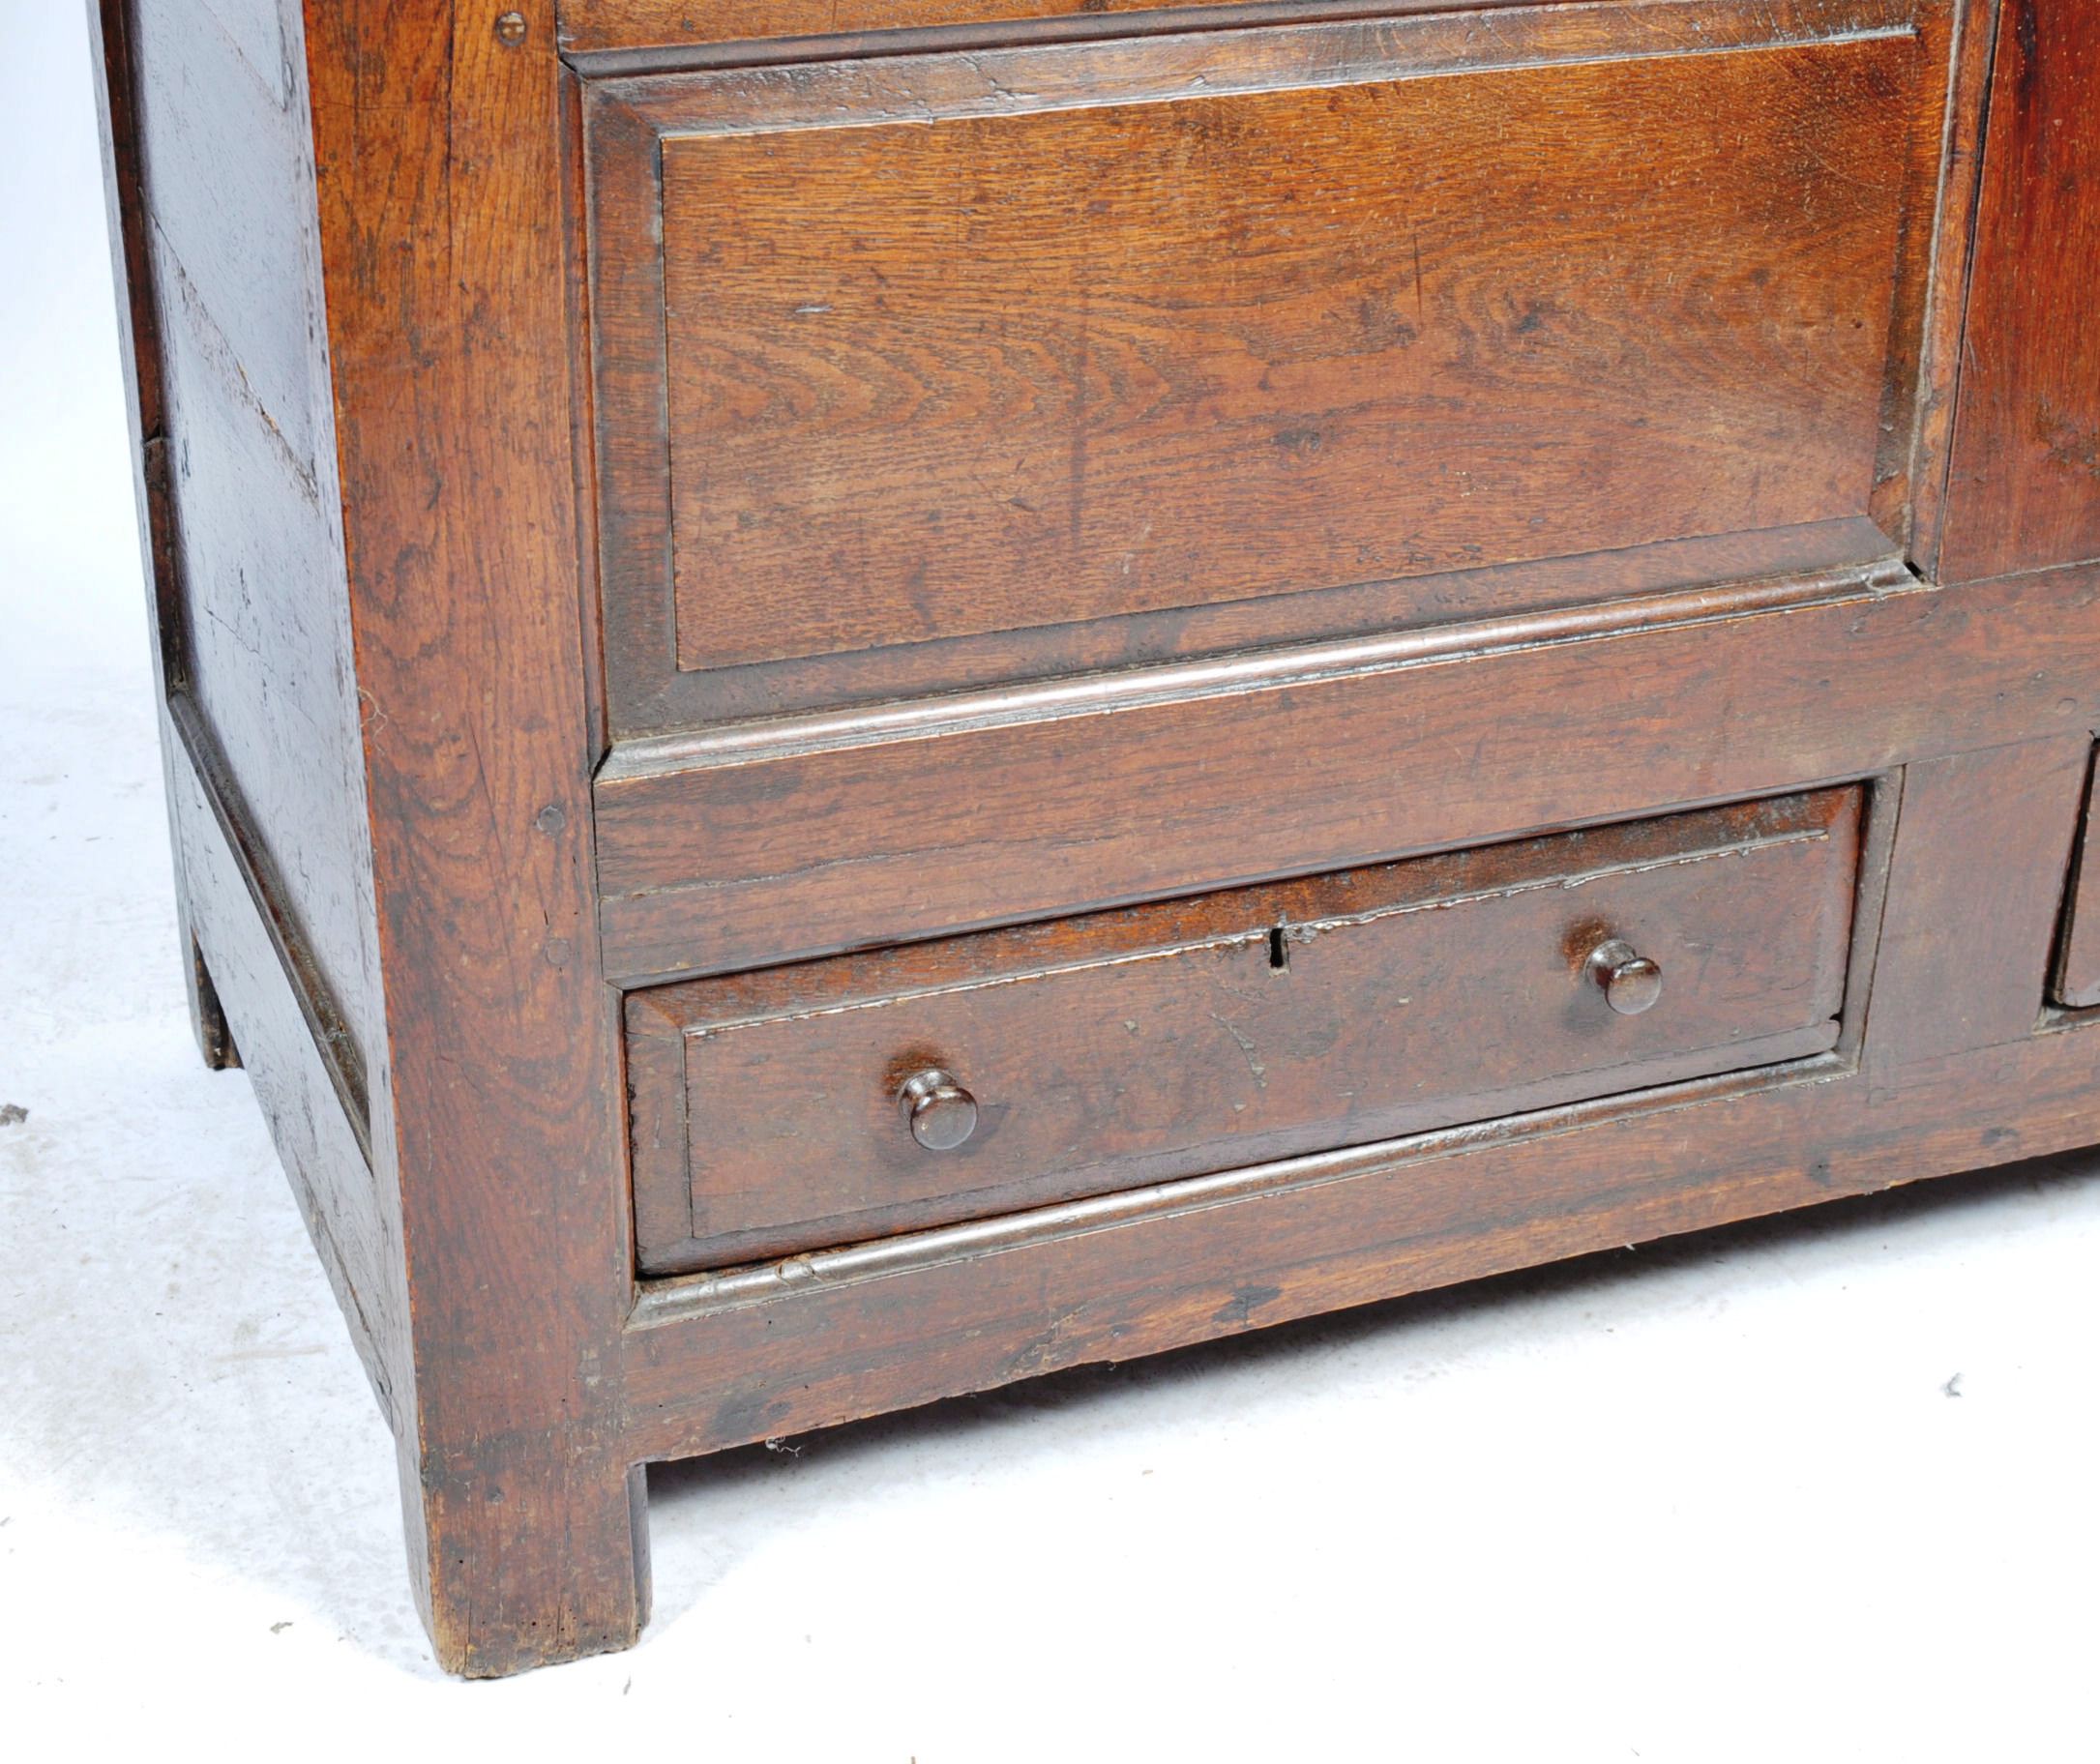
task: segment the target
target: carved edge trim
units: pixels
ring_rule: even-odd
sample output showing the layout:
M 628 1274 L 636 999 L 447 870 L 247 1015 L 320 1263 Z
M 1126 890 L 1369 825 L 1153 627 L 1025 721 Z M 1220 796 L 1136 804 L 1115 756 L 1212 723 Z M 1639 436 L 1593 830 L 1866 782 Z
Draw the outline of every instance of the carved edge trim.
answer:
M 1334 640 L 850 709 L 727 724 L 695 733 L 636 739 L 616 744 L 597 776 L 599 787 L 696 770 L 958 733 L 1020 722 L 1045 722 L 1099 712 L 1201 700 L 1251 689 L 1281 688 L 1592 639 L 1703 624 L 1852 599 L 1878 598 L 1921 586 L 1899 557 L 1803 576 L 1774 577 L 1600 601 L 1563 609 L 1417 628 L 1387 635 Z
M 1858 1060 L 1866 1036 L 1898 830 L 1906 773 L 1901 767 L 1861 780 L 1866 794 L 1857 838 L 1855 893 L 1844 971 L 1844 1002 L 1840 1014 L 1836 1054 L 1849 1061 Z
M 762 69 L 729 63 L 615 74 L 605 59 L 571 54 L 568 65 L 666 135 L 778 132 L 853 123 L 949 120 L 967 116 L 1029 114 L 1112 103 L 1163 102 L 1627 60 L 1668 59 L 1857 44 L 1918 35 L 1919 0 L 1574 0 L 1574 4 L 1471 7 L 1462 4 L 1402 11 L 1341 8 L 1146 32 L 1103 30 L 1092 41 L 1020 36 L 1012 28 L 950 27 L 943 38 L 905 32 L 827 54 L 783 43 L 758 60 L 807 63 L 794 87 L 769 87 L 766 114 L 694 121 L 685 113 L 718 83 Z M 900 66 L 968 56 L 978 89 L 893 109 L 854 73 L 859 65 Z M 1252 42 L 1302 51 L 1240 75 L 1230 70 Z M 1087 70 L 1080 84 L 1061 91 L 1051 71 L 1068 65 Z M 1624 35 L 1602 45 L 1588 32 L 1599 21 Z M 1675 28 L 1687 15 L 1707 20 L 1695 36 Z M 1198 49 L 1217 59 L 1198 68 L 1188 64 Z M 1098 21 L 1141 15 L 1096 15 Z M 1105 55 L 1128 65 L 1102 66 Z
M 692 42 L 650 40 L 634 26 L 606 25 L 590 17 L 591 1 L 560 3 L 559 51 L 564 62 L 582 77 L 602 80 L 793 63 L 868 59 L 902 54 L 1031 46 L 1379 18 L 1469 8 L 1471 0 L 1214 0 L 1207 4 L 1162 0 L 1150 7 L 1117 12 L 1088 11 L 939 25 L 903 25 Z M 1561 0 L 1504 0 L 1493 10 L 1558 4 Z
M 1929 264 L 1908 465 L 1911 491 L 1906 548 L 1922 575 L 1937 581 L 1945 510 L 1949 495 L 1972 267 L 1981 210 L 1983 156 L 1990 121 L 2001 14 L 1999 0 L 1956 0 L 1933 248 Z

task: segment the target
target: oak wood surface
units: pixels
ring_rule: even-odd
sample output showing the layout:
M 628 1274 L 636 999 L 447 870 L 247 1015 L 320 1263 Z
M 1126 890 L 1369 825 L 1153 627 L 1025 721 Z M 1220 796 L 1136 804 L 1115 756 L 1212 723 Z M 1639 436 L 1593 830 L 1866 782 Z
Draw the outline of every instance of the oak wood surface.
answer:
M 1910 407 L 1908 467 L 1881 486 L 1883 497 L 1895 492 L 1901 507 L 1877 510 L 1888 531 L 1902 535 L 1908 554 L 1925 575 L 1937 568 L 1959 382 L 1977 205 L 1981 181 L 1983 138 L 2000 14 L 1998 0 L 1957 0 L 1950 18 L 1952 77 L 1940 153 L 1939 187 L 1918 345 L 1918 384 Z
M 107 227 L 118 298 L 116 330 L 143 581 L 147 587 L 151 666 L 162 740 L 163 792 L 173 833 L 181 812 L 166 709 L 171 684 L 181 681 L 178 584 L 173 573 L 173 512 L 167 486 L 164 393 L 151 249 L 140 176 L 137 112 L 129 20 L 122 7 L 94 5 L 88 11 Z M 194 930 L 187 878 L 180 861 L 173 867 L 178 935 L 184 947 L 181 967 L 193 1032 L 206 1066 L 218 1071 L 238 1063 L 222 1002 L 208 974 Z
M 1835 1041 L 1858 858 L 1859 791 L 1785 799 L 1144 908 L 1090 920 L 629 996 L 639 1250 L 644 1273 L 763 1258 L 1525 1107 L 1826 1050 Z M 977 1101 L 976 1130 L 952 1152 L 928 1153 L 904 1127 L 896 1102 L 902 1080 L 928 1067 L 954 1073 Z M 1611 937 L 1662 965 L 1664 996 L 1637 1018 L 1615 1014 L 1583 964 Z M 667 1081 L 686 1091 L 683 1108 L 651 1092 Z
M 1919 74 L 1916 39 L 1905 34 L 1827 45 L 1268 92 L 1034 114 L 665 140 L 663 214 L 678 664 L 687 669 L 839 652 L 1863 514 L 1868 502 L 1908 161 L 1878 147 L 1908 121 L 1900 99 Z
M 1971 578 L 2100 557 L 2100 328 L 2093 324 L 2094 289 L 2100 278 L 2100 9 L 2064 0 L 2006 0 L 1997 43 L 1965 356 L 1938 572 L 1946 579 Z
M 791 39 L 800 53 L 861 52 L 896 36 L 918 42 L 981 27 L 1049 27 L 1029 35 L 1091 35 L 1184 29 L 1198 23 L 1244 23 L 1316 17 L 1406 14 L 1444 6 L 1448 0 L 563 0 L 558 10 L 564 49 L 603 64 L 618 52 L 668 51 L 670 59 L 749 40 Z M 1550 0 L 1514 0 L 1514 4 L 1546 4 Z
M 413 1370 L 398 1213 L 372 1169 L 368 1057 L 376 1011 L 376 935 L 358 829 L 363 800 L 354 734 L 329 740 L 325 709 L 342 679 L 288 684 L 290 714 L 303 730 L 305 793 L 287 802 L 285 754 L 250 767 L 260 800 L 281 813 L 270 827 L 242 791 L 196 691 L 201 672 L 190 627 L 229 605 L 241 573 L 211 571 L 198 529 L 229 526 L 225 484 L 196 467 L 223 440 L 251 441 L 258 408 L 223 376 L 201 378 L 187 416 L 171 384 L 190 327 L 206 325 L 163 232 L 159 198 L 207 176 L 196 138 L 147 107 L 139 77 L 142 58 L 172 53 L 163 40 L 141 36 L 131 0 L 99 0 L 89 7 L 113 253 L 128 296 L 118 309 L 172 838 L 183 963 L 201 1048 L 209 1065 L 244 1064 L 367 1374 L 397 1438 L 407 1439 Z M 327 672 L 328 545 L 279 531 L 284 550 L 272 564 L 323 600 L 292 644 L 283 621 L 258 616 L 251 634 Z M 247 705 L 257 676 L 232 665 L 224 679 L 236 750 L 251 761 L 284 705 Z M 250 301 L 248 325 L 277 342 L 311 289 L 305 283 Z M 263 127 L 247 149 L 299 163 L 290 125 Z M 243 43 L 269 42 L 278 15 L 267 0 L 249 0 Z M 296 202 L 245 220 L 300 236 L 311 226 Z M 284 485 L 283 473 L 263 471 L 248 488 L 268 511 Z M 287 103 L 302 90 L 281 59 L 274 87 Z M 362 985 L 339 990 L 323 967 L 329 961 Z M 294 853 L 303 861 L 294 882 L 272 853 Z M 230 122 L 254 129 L 255 112 L 237 107 Z M 276 579 L 255 588 L 265 600 L 280 589 Z
M 1175 681 L 1172 691 L 1036 704 L 1034 719 L 979 717 L 948 725 L 833 732 L 825 746 L 730 752 L 628 773 L 608 764 L 596 792 L 606 962 L 623 976 L 727 969 L 970 926 L 991 918 L 1040 917 L 1167 895 L 1878 773 L 1909 760 L 2099 726 L 2100 572 L 2072 569 L 2003 584 L 1851 590 L 1818 603 L 1751 613 L 1719 592 L 1701 618 L 1568 638 L 1547 624 L 1454 634 L 1446 648 L 1398 662 L 1355 660 L 1263 681 L 1233 672 Z
M 360 721 L 342 581 L 343 546 L 326 381 L 315 346 L 321 302 L 311 145 L 305 128 L 304 70 L 261 62 L 284 28 L 273 0 L 226 0 L 236 29 L 194 28 L 179 9 L 145 3 L 121 9 L 133 67 L 137 288 L 148 304 L 159 393 L 143 444 L 164 500 L 162 634 L 168 689 L 192 698 L 252 810 L 249 836 L 281 881 L 277 911 L 296 924 L 327 995 L 326 1014 L 342 1024 L 365 1070 L 382 1058 L 382 1006 Z
M 1118 1361 L 1412 1291 L 1897 1185 L 1932 1173 L 1972 1169 L 2100 1142 L 2093 1034 L 2082 1025 L 1883 1074 L 1809 1061 L 1791 1080 L 1664 1094 L 1642 1106 L 1582 1104 L 1500 1130 L 1466 1130 L 1270 1168 L 1292 1185 L 1235 1203 L 1194 1189 L 1179 1205 L 1157 1190 L 1103 1203 L 1104 1220 L 1080 1216 L 1010 1245 L 961 1240 L 917 1260 L 900 1239 L 838 1257 L 794 1258 L 755 1296 L 719 1305 L 682 1303 L 680 1281 L 653 1293 L 625 1338 L 625 1389 L 636 1449 L 669 1459 L 782 1436 L 1079 1365 Z
M 381 952 L 387 967 L 391 1113 L 380 1161 L 399 1186 L 415 1330 L 415 1455 L 410 1542 L 437 1654 L 453 1670 L 487 1676 L 632 1642 L 647 1607 L 647 1574 L 631 1459 L 610 1422 L 610 1383 L 593 1373 L 628 1307 L 629 1244 L 615 1005 L 598 976 L 591 906 L 590 740 L 582 652 L 558 66 L 549 0 L 526 0 L 522 42 L 499 38 L 496 7 L 392 0 L 342 7 L 314 1 L 306 19 L 358 688 L 364 700 Z M 454 685 L 434 691 L 433 656 Z
M 1493 562 L 1864 517 L 1904 483 L 1946 68 L 1946 10 L 1896 0 L 1793 0 L 1780 8 L 1693 4 L 1516 11 L 1498 21 L 1486 72 L 1472 22 L 1444 15 L 818 66 L 793 78 L 737 70 L 592 85 L 593 236 L 610 715 L 620 732 L 1216 646 L 1404 622 L 1409 577 Z
M 1471 9 L 1413 0 L 1089 7 L 1051 0 L 100 0 L 108 171 L 188 966 L 202 1046 L 244 1063 L 398 1441 L 412 1571 L 444 1663 L 495 1674 L 632 1641 L 648 1603 L 641 1464 L 1911 1178 L 2100 1141 L 2100 1049 L 2080 836 L 2100 691 L 2099 483 L 2040 405 L 2075 421 L 2091 383 L 2091 8 L 2062 0 L 1688 0 Z M 1024 547 L 964 534 L 957 595 L 899 596 L 916 498 L 968 512 L 957 441 L 1010 436 L 1054 466 L 1086 436 L 1085 505 Z M 1342 360 L 1381 398 L 1421 362 L 1435 450 L 1382 477 L 1356 453 Z M 663 1278 L 719 1149 L 725 1200 L 781 1253 Z M 1614 927 L 1662 956 L 1663 994 L 1642 1015 L 1611 1012 L 1578 947 Z M 1366 351 L 1364 293 L 1416 279 L 1408 208 L 1451 221 L 1424 250 L 1419 336 Z M 1100 569 L 1118 494 L 1168 521 L 1178 582 Z M 1385 1062 L 1378 998 L 1423 971 L 1468 1007 Z M 1756 797 L 1791 802 L 1828 837 L 1669 847 Z M 754 432 L 794 529 L 712 520 Z M 1389 543 L 1415 513 L 1439 546 L 1414 576 L 1336 570 L 1344 539 Z M 1558 888 L 1552 855 L 1644 838 L 1658 861 Z M 822 499 L 857 494 L 887 517 L 837 570 Z M 679 662 L 674 544 L 698 532 L 695 648 Z M 1503 475 L 1500 496 L 1438 503 L 1437 464 Z M 917 1074 L 945 1114 L 916 1140 L 888 1084 Z M 1384 883 L 1428 892 L 1370 920 L 1337 907 Z M 1119 1064 L 1127 1018 L 1178 1057 Z M 873 253 L 897 305 L 850 284 Z M 1295 457 L 1243 442 L 1316 429 Z
M 1918 826 L 1909 838 L 1900 832 L 1889 886 L 1894 908 L 1884 921 L 1881 949 L 1889 963 L 1875 1003 L 1877 1044 L 1892 1061 L 1919 1062 L 2032 1034 L 2040 1018 L 2091 744 L 2082 731 L 1998 750 L 1957 754 L 1909 765 L 1904 780 L 1903 816 Z M 1995 853 L 1995 863 L 1980 867 L 1973 853 Z
M 325 1035 L 315 1033 L 315 996 L 286 964 L 282 932 L 252 905 L 257 897 L 214 789 L 178 734 L 167 747 L 175 779 L 177 862 L 192 907 L 191 926 L 226 1016 L 301 1212 L 407 1469 L 414 1465 L 414 1370 L 399 1208 L 372 1156 L 368 1122 L 345 1098 L 341 1071 Z

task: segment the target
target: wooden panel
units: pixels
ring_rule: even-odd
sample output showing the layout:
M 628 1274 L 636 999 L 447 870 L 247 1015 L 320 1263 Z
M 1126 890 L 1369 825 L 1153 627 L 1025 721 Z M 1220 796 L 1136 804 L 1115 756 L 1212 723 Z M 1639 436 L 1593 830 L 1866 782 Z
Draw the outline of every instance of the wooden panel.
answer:
M 353 1062 L 368 1072 L 383 1066 L 383 1024 L 360 714 L 351 653 L 332 429 L 321 386 L 318 249 L 305 84 L 278 55 L 279 85 L 269 85 L 213 14 L 188 23 L 167 8 L 127 5 L 120 27 L 139 67 L 136 279 L 151 322 L 156 408 L 139 440 L 165 506 L 155 562 L 167 690 L 192 696 L 235 781 L 244 838 L 264 854 L 279 896 L 266 910 L 286 919 L 316 968 L 328 1014 L 354 1042 Z M 261 54 L 282 23 L 264 0 L 246 0 L 226 13 L 242 24 L 244 45 Z
M 167 482 L 164 393 L 152 245 L 142 181 L 133 44 L 125 0 L 103 0 L 88 12 L 108 235 L 117 288 L 117 339 L 143 582 L 147 591 L 151 664 L 161 735 L 164 793 L 171 833 L 179 830 L 184 794 L 178 787 L 174 738 L 167 718 L 170 686 L 181 682 L 181 596 L 173 566 L 175 536 Z M 193 933 L 187 880 L 180 861 L 174 866 L 178 933 L 186 947 L 180 963 L 195 1040 L 207 1066 L 217 1071 L 238 1064 L 238 1054 Z
M 1882 1059 L 1910 1063 L 2031 1036 L 2041 1012 L 2090 748 L 2084 730 L 2048 739 L 1910 765 L 1907 770 L 1868 1038 Z
M 2100 577 L 2072 570 L 2012 583 L 1855 592 L 1821 603 L 1759 612 L 1749 597 L 1722 593 L 1641 609 L 1643 625 L 1599 632 L 1578 618 L 1513 621 L 1262 664 L 1216 665 L 960 704 L 952 718 L 861 720 L 779 727 L 748 746 L 616 754 L 600 776 L 598 826 L 607 964 L 626 975 L 705 972 L 1167 895 L 1794 787 L 2032 735 L 2089 731 L 2100 713 Z
M 2100 849 L 2095 848 L 2096 801 L 2100 801 L 2100 772 L 2089 772 L 2078 850 L 2064 912 L 2061 941 L 2052 995 L 2064 1006 L 2083 1009 L 2100 1006 Z
M 271 924 L 249 884 L 252 867 L 229 838 L 203 770 L 194 763 L 177 730 L 169 730 L 177 856 L 190 921 L 305 1222 L 389 1424 L 407 1452 L 414 1449 L 413 1367 L 399 1208 L 372 1168 L 368 1120 L 344 1095 L 344 1073 L 314 1019 L 326 1007 L 303 980 L 296 950 L 288 961 L 282 926 Z
M 145 1 L 132 8 L 138 61 L 145 168 L 157 244 L 180 268 L 162 289 L 163 305 L 186 308 L 192 320 L 209 328 L 227 359 L 230 395 L 262 412 L 291 469 L 311 485 L 319 479 L 328 439 L 324 359 L 317 345 L 318 253 L 312 220 L 314 193 L 304 80 L 292 87 L 281 45 L 273 68 L 253 59 L 270 53 L 271 7 L 248 0 L 226 7 L 238 35 L 213 13 Z
M 196 656 L 184 625 L 225 604 L 226 574 L 210 568 L 213 540 L 224 540 L 231 489 L 217 474 L 222 442 L 252 439 L 229 391 L 190 370 L 186 303 L 170 296 L 167 254 L 157 250 L 154 198 L 206 175 L 193 139 L 162 115 L 147 144 L 133 6 L 108 0 L 90 10 L 111 246 L 128 296 L 117 311 L 150 617 L 184 965 L 200 1044 L 211 1065 L 245 1065 L 301 1211 L 388 1424 L 407 1452 L 415 1438 L 399 1213 L 373 1176 L 367 1054 L 378 1020 L 377 930 L 370 907 L 370 869 L 358 870 L 364 805 L 356 729 L 327 716 L 341 680 L 281 681 L 282 694 L 232 723 L 244 754 L 255 754 L 259 727 L 275 713 L 300 720 L 307 790 L 284 801 L 285 755 L 249 773 L 275 810 L 270 846 L 331 868 L 287 882 L 272 859 L 191 690 Z M 265 469 L 238 488 L 255 526 L 281 544 L 270 561 L 314 601 L 306 643 L 287 639 L 281 625 L 260 665 L 297 671 L 292 657 L 347 670 L 340 579 L 325 530 L 274 527 L 285 508 L 283 475 Z M 249 150 L 293 160 L 286 134 L 273 126 Z M 281 345 L 285 297 L 296 308 L 297 290 L 280 290 L 280 304 L 258 303 Z M 308 221 L 294 209 L 277 220 L 295 233 Z M 170 471 L 170 433 L 188 460 Z M 222 120 L 231 131 L 253 114 L 238 109 Z M 157 181 L 144 181 L 149 144 Z M 329 968 L 352 987 L 331 987 Z
M 246 836 L 267 854 L 281 897 L 273 907 L 292 919 L 368 1071 L 384 1064 L 381 986 L 359 700 L 351 657 L 340 528 L 333 513 L 292 470 L 261 413 L 238 400 L 193 328 L 178 314 L 163 330 L 171 492 L 175 509 L 180 678 L 235 777 Z
M 1672 0 L 1498 14 L 1494 58 L 1462 14 L 842 63 L 593 81 L 587 91 L 608 715 L 617 735 L 1403 625 L 1436 616 L 1435 572 L 1470 576 L 1469 598 L 1512 608 L 1553 604 L 1561 587 L 1536 559 L 1708 545 L 1705 577 L 1811 567 L 1794 535 L 1901 529 L 1950 23 L 1938 0 Z M 1683 172 L 1652 196 L 1650 161 Z
M 1864 513 L 1868 506 L 1906 173 L 1907 110 L 1887 96 L 1916 83 L 1919 44 L 1908 32 L 1814 46 L 1330 86 L 1012 116 L 666 139 L 663 154 L 678 664 L 693 669 L 876 647 Z
M 2006 0 L 1994 77 L 1951 477 L 1938 570 L 1945 579 L 1972 578 L 2100 557 L 2100 10 L 2080 0 Z
M 661 1117 L 679 1138 L 636 1138 L 636 1190 L 662 1187 L 657 1216 L 679 1221 L 676 1242 L 651 1239 L 652 1209 L 641 1205 L 643 1266 L 651 1272 L 770 1256 L 1239 1163 L 1827 1049 L 1835 1042 L 1858 852 L 1859 791 L 1790 798 L 1361 871 L 630 998 L 630 1036 L 683 1043 L 683 1061 L 636 1058 L 637 1090 L 661 1071 L 690 1092 L 686 1108 L 637 1094 L 637 1129 Z M 945 1069 L 975 1096 L 976 1129 L 948 1151 L 920 1146 L 898 1110 L 899 1084 L 926 1067 Z M 1661 966 L 1663 997 L 1642 1014 L 1616 1014 L 1583 964 L 1611 937 Z

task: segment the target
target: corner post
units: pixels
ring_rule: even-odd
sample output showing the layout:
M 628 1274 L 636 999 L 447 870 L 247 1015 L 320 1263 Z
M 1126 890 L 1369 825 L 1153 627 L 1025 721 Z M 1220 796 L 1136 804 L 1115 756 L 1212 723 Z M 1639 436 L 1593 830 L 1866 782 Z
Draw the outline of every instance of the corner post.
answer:
M 452 1670 L 488 1677 L 632 1643 L 646 1613 L 647 1578 L 636 1471 L 624 1453 L 617 1348 L 632 1296 L 617 1003 L 598 961 L 591 790 L 594 746 L 585 681 L 564 169 L 563 83 L 552 0 L 305 0 L 327 307 L 386 1002 L 390 1130 L 376 1159 L 399 1181 L 414 1335 L 414 1437 L 402 1454 L 412 1558 L 439 1659 Z

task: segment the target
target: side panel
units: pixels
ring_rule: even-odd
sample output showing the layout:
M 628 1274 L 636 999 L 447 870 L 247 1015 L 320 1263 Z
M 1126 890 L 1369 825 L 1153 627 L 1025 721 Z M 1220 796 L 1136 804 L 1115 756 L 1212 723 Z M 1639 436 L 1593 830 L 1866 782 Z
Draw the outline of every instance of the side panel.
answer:
M 142 440 L 165 496 L 162 594 L 167 688 L 195 701 L 194 728 L 218 752 L 201 763 L 225 774 L 277 913 L 292 926 L 328 996 L 321 1008 L 346 1038 L 339 1052 L 362 1091 L 381 1065 L 381 1010 L 359 702 L 352 665 L 321 305 L 314 175 L 296 19 L 283 19 L 275 0 L 219 0 L 202 12 L 130 0 L 120 11 L 133 75 L 139 190 L 138 264 L 153 339 L 160 410 Z
M 291 56 L 297 26 L 269 0 L 218 0 L 175 30 L 166 7 L 103 0 L 88 13 L 99 44 L 106 180 L 119 276 L 130 296 L 120 307 L 144 553 L 158 637 L 156 654 L 186 968 L 205 1058 L 246 1065 L 311 1231 L 390 1422 L 406 1435 L 412 1396 L 398 1210 L 371 1159 L 372 1115 L 385 1112 L 376 926 L 325 385 L 305 82 Z

